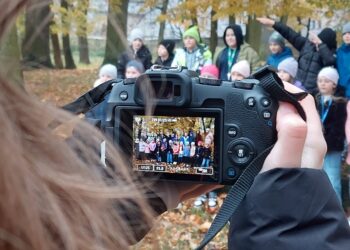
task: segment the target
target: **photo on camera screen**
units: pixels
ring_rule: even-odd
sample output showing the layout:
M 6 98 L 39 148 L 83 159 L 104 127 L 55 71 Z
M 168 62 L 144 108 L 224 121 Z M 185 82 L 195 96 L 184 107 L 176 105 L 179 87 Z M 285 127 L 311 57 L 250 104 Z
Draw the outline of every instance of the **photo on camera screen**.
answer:
M 209 175 L 213 175 L 214 171 L 213 167 L 214 145 L 215 117 L 209 117 L 154 116 L 133 115 L 133 167 L 135 171 L 171 173 L 176 174 Z

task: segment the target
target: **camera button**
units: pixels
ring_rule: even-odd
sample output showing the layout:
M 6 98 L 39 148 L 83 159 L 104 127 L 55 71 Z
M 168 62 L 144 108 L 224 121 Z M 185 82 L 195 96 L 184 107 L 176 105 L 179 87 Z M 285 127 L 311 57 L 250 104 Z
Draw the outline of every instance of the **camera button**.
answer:
M 236 164 L 239 165 L 243 165 L 249 162 L 249 161 L 253 159 L 255 153 L 253 147 L 248 141 L 239 139 L 231 144 L 228 149 L 228 155 L 231 160 Z
M 267 98 L 262 98 L 261 101 L 261 103 L 263 107 L 267 107 L 271 104 L 271 100 Z
M 254 107 L 256 103 L 256 101 L 254 97 L 249 97 L 248 99 L 247 97 L 246 103 L 248 107 Z
M 236 172 L 234 168 L 233 167 L 229 167 L 227 170 L 227 176 L 230 178 L 232 178 L 236 176 Z
M 128 99 L 128 93 L 126 91 L 122 91 L 119 95 L 120 99 L 124 101 Z
M 271 118 L 272 115 L 270 111 L 263 111 L 262 115 L 264 119 L 268 119 L 267 120 Z
M 236 137 L 238 133 L 238 128 L 236 127 L 230 127 L 227 132 L 227 134 L 231 137 Z
M 233 84 L 235 88 L 246 89 L 252 89 L 254 85 L 254 83 L 252 83 L 244 81 L 235 81 Z

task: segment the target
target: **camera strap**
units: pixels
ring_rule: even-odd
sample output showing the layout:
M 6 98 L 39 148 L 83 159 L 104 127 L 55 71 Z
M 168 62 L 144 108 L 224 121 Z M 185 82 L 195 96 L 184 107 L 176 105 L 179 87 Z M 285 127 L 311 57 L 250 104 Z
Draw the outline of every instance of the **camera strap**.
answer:
M 103 101 L 104 97 L 110 92 L 113 86 L 116 81 L 114 80 L 109 80 L 92 89 L 81 96 L 74 101 L 62 107 L 64 110 L 72 112 L 73 114 L 77 114 L 84 113 L 84 114 L 96 105 Z
M 228 222 L 237 209 L 252 185 L 256 176 L 259 173 L 266 158 L 274 146 L 273 144 L 257 156 L 246 168 L 232 187 L 228 193 L 219 211 L 199 246 L 195 249 L 199 250 L 204 248 Z M 261 75 L 260 71 L 253 75 L 254 78 L 260 81 L 260 85 L 276 100 L 291 103 L 297 110 L 302 119 L 306 122 L 306 116 L 302 107 L 298 101 L 306 97 L 307 93 L 303 92 L 294 94 L 295 93 L 290 93 L 285 90 L 282 82 L 276 74 L 276 73 L 270 70 L 262 72 L 269 72 Z

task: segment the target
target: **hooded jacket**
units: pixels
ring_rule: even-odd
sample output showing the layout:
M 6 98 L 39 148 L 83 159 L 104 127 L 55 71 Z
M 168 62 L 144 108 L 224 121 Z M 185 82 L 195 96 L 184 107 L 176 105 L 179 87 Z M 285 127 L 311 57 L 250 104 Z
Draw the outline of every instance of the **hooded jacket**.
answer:
M 273 27 L 277 31 L 295 47 L 299 52 L 298 64 L 298 69 L 296 79 L 303 83 L 305 87 L 308 92 L 313 94 L 317 92 L 317 77 L 318 73 L 323 67 L 330 66 L 334 66 L 336 62 L 335 53 L 335 49 L 336 43 L 335 36 L 330 29 L 324 29 L 328 32 L 321 32 L 319 36 L 323 42 L 319 45 L 317 50 L 316 45 L 311 42 L 305 37 L 302 36 L 289 27 L 284 24 L 280 22 L 276 22 Z M 329 34 L 333 34 L 330 38 Z

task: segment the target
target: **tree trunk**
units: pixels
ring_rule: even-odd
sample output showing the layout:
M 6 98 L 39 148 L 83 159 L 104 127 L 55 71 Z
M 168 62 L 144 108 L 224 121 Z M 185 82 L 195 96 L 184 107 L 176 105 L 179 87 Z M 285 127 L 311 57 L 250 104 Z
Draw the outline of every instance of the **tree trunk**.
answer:
M 217 31 L 218 25 L 218 21 L 216 20 L 211 20 L 210 40 L 210 50 L 213 56 L 214 56 L 217 45 L 218 40 Z M 212 8 L 211 13 L 211 18 L 216 14 L 214 10 Z
M 23 87 L 23 75 L 21 70 L 20 59 L 20 50 L 18 44 L 17 29 L 15 23 L 12 28 L 8 30 L 8 32 L 1 41 L 0 46 L 0 72 L 2 76 L 7 78 L 11 82 Z
M 65 59 L 65 68 L 68 69 L 75 69 L 76 67 L 72 54 L 71 48 L 70 45 L 70 38 L 69 33 L 67 33 L 62 35 L 63 49 L 63 51 Z M 61 5 L 61 7 L 66 9 L 68 12 L 68 4 L 66 0 L 62 0 Z M 69 30 L 70 24 L 62 20 L 63 25 L 66 25 L 67 29 L 68 30 Z
M 87 34 L 87 13 L 89 2 L 88 0 L 83 0 L 85 1 L 80 0 L 78 3 L 78 8 L 81 9 L 84 14 L 81 21 L 80 25 L 80 29 L 78 29 L 77 36 L 78 34 L 79 52 L 79 57 L 80 63 L 89 64 L 90 64 L 89 55 L 89 50 Z
M 247 28 L 246 33 L 246 41 L 253 47 L 251 48 L 255 49 L 260 55 L 262 51 L 259 50 L 265 50 L 265 48 L 264 46 L 260 46 L 261 44 L 261 24 L 256 20 L 254 16 L 250 15 L 249 15 Z
M 167 22 L 164 21 L 160 22 L 160 25 L 158 39 L 158 43 L 160 43 L 164 38 L 165 25 L 166 23 Z M 161 10 L 161 15 L 165 15 L 167 11 L 169 0 L 163 0 L 163 4 Z
M 113 1 L 109 1 L 108 15 L 107 32 L 106 42 L 105 53 L 103 64 L 112 63 L 110 64 L 116 65 L 117 63 L 118 57 L 121 53 L 125 51 L 128 46 L 128 42 L 126 38 L 127 13 L 129 0 L 119 0 L 120 6 L 120 11 L 116 10 L 111 3 Z
M 233 14 L 229 16 L 229 24 L 232 25 L 236 23 L 235 19 L 235 15 Z
M 63 64 L 61 55 L 61 51 L 59 42 L 59 38 L 57 33 L 51 33 L 51 39 L 53 51 L 54 60 L 55 64 L 55 67 L 59 69 L 63 69 Z
M 25 15 L 25 35 L 22 46 L 23 60 L 24 65 L 28 67 L 47 67 L 52 68 L 53 66 L 50 57 L 50 48 L 49 44 L 50 40 L 49 27 L 52 17 L 52 14 L 50 8 L 50 4 L 52 4 L 52 0 L 34 0 L 32 4 L 27 9 Z

